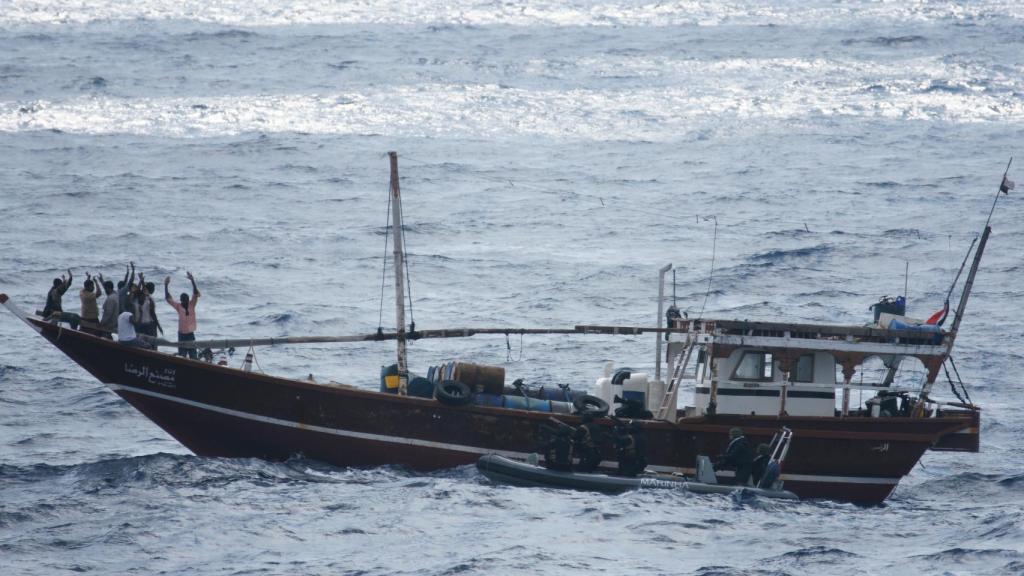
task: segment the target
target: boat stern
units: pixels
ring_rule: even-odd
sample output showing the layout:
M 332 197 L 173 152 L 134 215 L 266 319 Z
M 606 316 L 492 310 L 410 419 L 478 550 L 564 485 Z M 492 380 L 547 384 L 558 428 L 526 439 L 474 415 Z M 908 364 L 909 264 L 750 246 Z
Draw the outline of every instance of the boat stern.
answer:
M 962 419 L 964 426 L 958 430 L 944 434 L 938 438 L 930 449 L 937 451 L 964 452 L 980 453 L 980 410 L 960 410 L 950 411 L 944 410 L 941 415 L 945 418 L 953 418 Z

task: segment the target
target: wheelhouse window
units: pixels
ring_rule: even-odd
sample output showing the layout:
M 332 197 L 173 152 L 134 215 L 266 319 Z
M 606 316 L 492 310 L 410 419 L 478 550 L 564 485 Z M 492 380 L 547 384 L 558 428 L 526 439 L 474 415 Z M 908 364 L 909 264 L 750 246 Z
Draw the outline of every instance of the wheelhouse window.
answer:
M 740 380 L 770 381 L 774 379 L 774 363 L 773 354 L 769 352 L 759 351 L 745 351 L 733 374 L 733 379 Z
M 804 354 L 799 357 L 796 364 L 795 372 L 792 378 L 792 382 L 798 382 L 809 383 L 814 381 L 814 354 Z

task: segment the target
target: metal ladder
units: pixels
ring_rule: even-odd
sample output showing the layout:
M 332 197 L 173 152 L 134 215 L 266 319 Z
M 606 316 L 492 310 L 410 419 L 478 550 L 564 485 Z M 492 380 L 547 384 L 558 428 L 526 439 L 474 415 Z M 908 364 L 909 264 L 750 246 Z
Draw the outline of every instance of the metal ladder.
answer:
M 778 476 L 772 485 L 763 487 L 768 489 L 781 490 L 783 486 L 783 482 L 781 478 L 782 466 L 785 460 L 791 445 L 792 437 L 792 430 L 787 427 L 782 427 L 781 431 L 774 435 L 770 445 L 770 453 L 768 467 L 765 471 L 766 476 L 773 467 Z
M 686 366 L 689 362 L 695 343 L 694 339 L 688 338 L 686 344 L 675 356 L 672 377 L 666 389 L 656 415 L 656 419 L 667 420 L 671 411 L 673 416 L 672 421 L 675 422 L 674 413 L 676 408 L 673 404 L 675 399 L 679 384 L 683 378 Z

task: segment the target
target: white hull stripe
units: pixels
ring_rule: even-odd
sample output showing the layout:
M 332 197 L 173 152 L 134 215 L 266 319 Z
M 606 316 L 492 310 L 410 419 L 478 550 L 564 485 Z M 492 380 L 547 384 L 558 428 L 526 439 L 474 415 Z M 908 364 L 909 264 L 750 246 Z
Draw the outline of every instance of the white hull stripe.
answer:
M 527 459 L 528 453 L 439 442 L 410 438 L 352 431 L 305 424 L 230 409 L 143 389 L 111 383 L 107 384 L 113 391 L 124 391 L 135 394 L 146 396 L 252 421 L 344 437 L 381 442 L 483 455 L 492 453 L 511 458 Z M 794 481 L 862 484 L 897 484 L 901 478 L 881 477 L 861 477 L 787 474 L 783 474 L 781 479 Z M 695 475 L 695 469 L 666 466 L 649 465 L 647 469 L 666 473 L 679 472 L 690 475 Z M 733 476 L 733 472 L 723 471 L 716 474 L 726 477 Z M 615 466 L 614 462 L 605 461 L 601 464 Z

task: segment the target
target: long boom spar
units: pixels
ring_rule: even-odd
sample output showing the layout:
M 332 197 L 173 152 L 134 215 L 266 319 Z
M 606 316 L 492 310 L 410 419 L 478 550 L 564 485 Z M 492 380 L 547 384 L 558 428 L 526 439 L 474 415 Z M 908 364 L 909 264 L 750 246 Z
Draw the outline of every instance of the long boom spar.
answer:
M 612 335 L 631 336 L 655 333 L 687 333 L 687 327 L 674 328 L 612 325 L 577 325 L 571 328 L 531 328 L 509 327 L 455 328 L 420 330 L 402 333 L 401 337 L 411 340 L 434 338 L 462 338 L 480 335 Z M 221 348 L 255 346 L 269 346 L 295 344 L 376 342 L 397 340 L 401 335 L 396 332 L 378 332 L 365 334 L 328 336 L 303 336 L 295 337 L 211 339 L 196 341 L 174 342 L 161 339 L 151 339 L 156 346 L 184 348 Z M 842 327 L 792 324 L 785 327 L 797 331 L 816 331 L 825 334 L 841 334 L 854 333 L 863 337 L 897 337 L 920 338 L 920 333 L 913 331 L 875 329 L 860 327 Z M 724 326 L 756 328 L 760 326 L 757 322 L 717 321 Z
M 481 335 L 507 335 L 604 334 L 633 335 L 658 332 L 681 332 L 685 330 L 647 327 L 617 326 L 588 326 L 581 325 L 571 328 L 527 328 L 505 327 L 481 328 L 459 328 L 418 330 L 414 332 L 379 332 L 366 334 L 327 336 L 312 336 L 261 338 L 236 338 L 173 342 L 159 338 L 151 340 L 156 346 L 183 348 L 222 348 L 252 346 L 268 346 L 292 344 L 343 343 L 390 341 L 403 337 L 409 340 L 433 338 L 460 338 Z
M 450 329 L 420 330 L 414 332 L 382 332 L 352 335 L 283 337 L 271 338 L 243 338 L 215 339 L 179 342 L 173 342 L 158 338 L 153 341 L 157 346 L 188 348 L 222 348 L 248 346 L 269 346 L 291 344 L 337 343 L 352 343 L 396 340 L 400 337 L 410 340 L 430 338 L 458 338 L 486 334 L 579 334 L 577 329 L 535 329 L 513 328 L 454 328 Z

